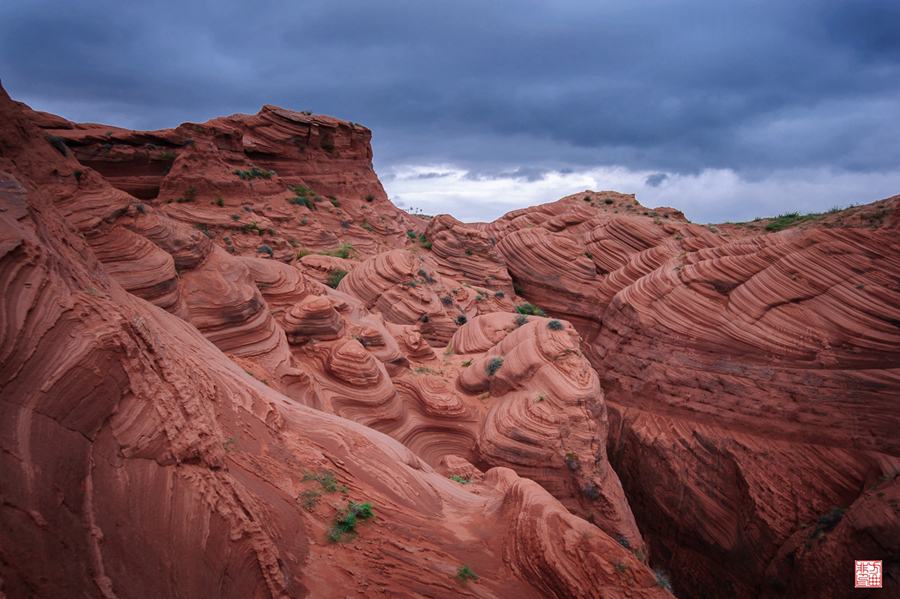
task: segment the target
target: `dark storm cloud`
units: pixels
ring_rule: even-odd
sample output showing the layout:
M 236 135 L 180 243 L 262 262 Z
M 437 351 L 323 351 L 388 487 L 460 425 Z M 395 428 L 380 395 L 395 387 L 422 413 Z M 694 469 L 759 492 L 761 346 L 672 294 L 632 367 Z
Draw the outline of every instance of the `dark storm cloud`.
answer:
M 655 173 L 648 176 L 644 180 L 645 184 L 649 186 L 654 188 L 658 187 L 670 177 L 664 173 Z
M 535 167 L 522 166 L 513 170 L 473 170 L 469 171 L 464 175 L 463 179 L 469 181 L 484 181 L 505 179 L 515 181 L 521 181 L 534 182 L 544 180 L 552 171 L 551 169 Z
M 113 114 L 127 127 L 164 127 L 236 112 L 256 112 L 264 102 L 362 122 L 374 131 L 378 163 L 456 164 L 478 177 L 542 177 L 549 171 L 604 164 L 671 173 L 695 173 L 708 168 L 731 168 L 750 180 L 776 168 L 823 168 L 863 172 L 894 170 L 900 162 L 900 92 L 900 3 L 887 1 L 803 2 L 764 1 L 602 2 L 591 1 L 447 2 L 395 1 L 155 3 L 6 1 L 0 11 L 0 77 L 11 96 L 41 106 L 71 107 L 71 118 L 104 122 Z

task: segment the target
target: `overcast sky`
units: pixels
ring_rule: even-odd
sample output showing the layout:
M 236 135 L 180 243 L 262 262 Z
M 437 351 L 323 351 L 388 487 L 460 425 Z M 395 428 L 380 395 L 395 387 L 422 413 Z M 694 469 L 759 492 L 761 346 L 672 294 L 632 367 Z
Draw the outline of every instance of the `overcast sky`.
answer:
M 76 121 L 100 122 L 135 129 L 157 129 L 239 112 L 254 113 L 265 103 L 362 122 L 372 130 L 376 170 L 394 202 L 429 213 L 448 212 L 464 220 L 490 220 L 510 210 L 588 189 L 634 193 L 645 206 L 676 206 L 695 222 L 737 221 L 789 211 L 818 211 L 900 195 L 900 2 L 804 0 L 582 1 L 419 0 L 380 2 L 376 0 L 163 2 L 3 0 L 0 4 L 0 81 L 13 98 Z

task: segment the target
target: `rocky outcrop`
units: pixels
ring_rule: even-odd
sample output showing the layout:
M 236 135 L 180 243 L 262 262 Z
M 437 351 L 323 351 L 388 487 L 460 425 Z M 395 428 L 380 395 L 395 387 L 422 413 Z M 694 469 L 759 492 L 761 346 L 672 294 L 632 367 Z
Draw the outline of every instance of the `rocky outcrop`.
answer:
M 780 233 L 759 235 L 772 220 L 724 227 L 701 227 L 658 215 L 586 215 L 586 203 L 576 195 L 552 205 L 521 211 L 488 226 L 525 295 L 552 313 L 568 316 L 586 337 L 584 352 L 598 370 L 610 412 L 609 452 L 655 560 L 674 572 L 676 590 L 694 597 L 753 596 L 791 589 L 792 596 L 843 596 L 845 588 L 833 578 L 810 580 L 810 567 L 788 567 L 798 555 L 815 556 L 836 572 L 852 572 L 850 554 L 828 550 L 830 530 L 811 540 L 805 529 L 836 506 L 867 511 L 873 504 L 871 488 L 881 477 L 893 478 L 900 469 L 896 414 L 900 337 L 896 306 L 900 304 L 900 241 L 890 227 L 865 231 L 843 225 L 860 221 L 859 210 L 795 219 L 798 225 Z M 890 561 L 896 550 L 884 539 L 872 544 L 861 531 L 840 536 L 851 547 L 865 548 Z M 890 216 L 899 198 L 888 199 L 863 212 Z M 594 264 L 595 275 L 576 267 L 581 248 Z M 881 519 L 889 536 L 900 531 Z M 888 505 L 874 509 L 874 515 L 891 510 Z
M 203 219 L 205 211 L 142 201 L 108 185 L 101 176 L 43 138 L 13 102 L 0 93 L 0 282 L 4 327 L 0 327 L 0 525 L 0 579 L 6 596 L 62 597 L 67 596 L 140 597 L 180 596 L 277 597 L 369 595 L 389 591 L 426 596 L 540 597 L 599 596 L 621 590 L 640 597 L 665 597 L 647 567 L 599 528 L 573 515 L 543 487 L 506 470 L 476 471 L 468 488 L 437 473 L 418 453 L 439 467 L 450 452 L 462 453 L 475 437 L 485 410 L 454 383 L 462 357 L 445 354 L 446 367 L 423 339 L 422 323 L 404 323 L 403 310 L 432 301 L 445 306 L 438 293 L 410 301 L 396 312 L 315 282 L 293 266 L 267 258 L 234 255 L 200 223 L 194 228 L 178 220 Z M 453 284 L 446 291 L 457 314 L 492 309 L 483 292 Z M 424 270 L 428 284 L 443 286 L 429 265 L 403 250 L 387 260 Z M 71 132 L 90 148 L 84 129 L 44 117 L 38 122 Z M 354 531 L 335 527 L 349 514 L 359 515 Z M 418 375 L 411 367 L 444 369 L 447 375 Z M 346 288 L 366 298 L 371 289 L 358 281 Z M 366 270 L 377 258 L 355 265 L 353 272 Z M 464 456 L 448 461 L 465 472 Z M 407 443 L 407 447 L 374 429 L 383 429 Z M 566 343 L 575 344 L 574 331 L 565 329 Z M 254 151 L 269 151 L 258 138 Z
M 420 596 L 647 597 L 666 594 L 645 562 L 670 570 L 677 593 L 699 597 L 840 597 L 859 556 L 885 560 L 885 591 L 897 590 L 897 474 L 900 470 L 896 389 L 900 387 L 900 248 L 895 198 L 824 215 L 790 215 L 748 223 L 698 227 L 672 208 L 646 209 L 626 194 L 586 191 L 543 206 L 515 211 L 490 224 L 463 224 L 446 215 L 427 222 L 395 210 L 372 173 L 368 131 L 352 123 L 274 108 L 151 133 L 80 124 L 26 109 L 0 94 L 0 284 L 4 327 L 0 327 L 0 576 L 6 596 L 208 596 L 265 597 L 370 595 L 390 591 Z M 331 526 L 357 509 L 347 502 L 372 503 L 373 517 L 359 523 L 354 536 Z
M 55 116 L 26 110 L 25 114 L 61 150 L 126 194 L 158 209 L 175 220 L 197 226 L 211 236 L 217 244 L 242 254 L 255 254 L 264 245 L 281 260 L 295 255 L 299 238 L 310 250 L 323 250 L 349 244 L 370 255 L 381 251 L 381 245 L 404 247 L 408 239 L 406 231 L 424 231 L 424 223 L 391 205 L 372 168 L 371 133 L 366 127 L 325 116 L 301 113 L 265 105 L 258 114 L 216 118 L 201 124 L 186 123 L 177 128 L 150 132 L 129 131 L 102 125 L 72 123 Z
M 501 291 L 505 294 L 514 295 L 513 285 L 504 258 L 495 247 L 495 241 L 485 233 L 469 227 L 449 215 L 438 215 L 429 221 L 425 234 L 428 241 L 432 244 L 430 257 L 436 264 L 437 271 L 443 275 L 459 281 L 489 288 L 492 292 Z

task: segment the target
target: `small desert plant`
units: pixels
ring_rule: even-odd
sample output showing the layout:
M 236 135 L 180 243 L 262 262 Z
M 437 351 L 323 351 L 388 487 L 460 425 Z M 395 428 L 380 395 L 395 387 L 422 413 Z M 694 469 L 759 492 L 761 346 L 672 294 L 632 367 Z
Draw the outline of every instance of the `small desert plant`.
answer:
M 538 403 L 547 399 L 548 395 L 545 393 L 538 393 L 535 399 L 535 403 Z
M 449 477 L 452 480 L 461 484 L 467 485 L 471 483 L 470 482 L 469 480 L 459 475 L 454 474 Z
M 274 257 L 273 251 L 271 247 L 266 244 L 261 244 L 258 249 L 258 253 L 262 253 L 267 254 L 271 257 Z
M 581 469 L 580 459 L 575 453 L 569 452 L 565 454 L 565 460 L 570 470 L 575 471 Z
M 505 295 L 504 291 L 500 290 L 499 290 L 494 293 L 494 296 L 500 298 L 504 298 L 505 296 Z
M 305 491 L 300 494 L 297 499 L 303 506 L 307 511 L 311 510 L 318 502 L 322 494 L 314 489 L 312 490 Z
M 593 484 L 589 483 L 583 487 L 582 491 L 584 495 L 591 499 L 595 500 L 599 498 L 600 494 L 597 488 Z
M 839 507 L 833 507 L 829 512 L 820 516 L 817 521 L 817 524 L 810 535 L 810 538 L 813 538 L 820 534 L 833 530 L 841 520 L 843 515 L 843 509 Z
M 322 252 L 319 252 L 323 255 L 327 255 L 344 259 L 349 259 L 358 258 L 359 255 L 351 244 L 345 244 L 340 247 Z
M 266 171 L 254 166 L 249 170 L 245 171 L 237 169 L 233 172 L 242 180 L 251 180 L 256 178 L 269 179 L 276 173 L 273 171 Z
M 564 326 L 562 322 L 556 319 L 553 319 L 548 322 L 548 328 L 552 330 L 563 330 Z
M 547 314 L 539 307 L 535 305 L 528 303 L 523 304 L 514 306 L 519 314 L 536 315 L 542 317 L 547 317 Z
M 463 582 L 467 582 L 469 580 L 477 580 L 478 576 L 474 572 L 469 565 L 467 565 L 458 568 L 458 572 L 456 577 Z
M 460 365 L 464 367 L 469 366 L 472 364 L 472 360 L 468 360 L 463 362 Z
M 610 205 L 614 203 L 614 200 L 611 198 L 607 198 L 603 200 L 605 204 Z
M 490 376 L 493 376 L 499 370 L 502 365 L 504 361 L 502 357 L 495 357 L 490 360 L 485 369 L 486 373 Z
M 355 526 L 360 522 L 374 517 L 371 503 L 358 503 L 350 501 L 347 508 L 338 511 L 334 522 L 328 535 L 328 539 L 333 542 L 343 542 L 345 535 L 350 538 L 355 537 L 356 533 Z
M 83 173 L 81 170 L 75 170 L 73 173 L 73 174 L 76 179 L 79 183 Z
M 333 492 L 337 491 L 342 492 L 346 492 L 349 488 L 345 485 L 341 485 L 335 477 L 334 472 L 327 471 L 325 472 L 318 472 L 314 474 L 312 473 L 306 472 L 301 480 L 305 482 L 306 481 L 314 480 L 322 486 L 325 492 Z
M 332 288 L 336 289 L 341 280 L 348 274 L 348 271 L 341 269 L 335 268 L 331 270 L 329 275 L 327 279 L 327 285 Z
M 519 327 L 527 323 L 527 318 L 528 317 L 523 314 L 516 314 L 514 318 L 514 323 L 516 327 Z
M 66 156 L 68 152 L 68 148 L 65 142 L 65 139 L 59 136 L 45 135 L 45 139 L 60 153 L 64 156 Z
M 672 593 L 672 588 L 670 580 L 668 575 L 666 571 L 661 569 L 654 569 L 653 571 L 656 584 L 660 587 Z
M 616 540 L 622 547 L 628 549 L 629 547 L 629 541 L 623 536 L 619 536 Z
M 174 152 L 168 151 L 164 151 L 166 152 L 159 152 L 158 156 L 160 160 L 168 161 L 172 161 L 176 158 L 176 154 Z
M 446 295 L 441 298 L 441 300 L 443 304 L 448 306 L 452 305 L 453 301 L 453 299 L 450 295 Z
M 467 322 L 467 318 L 465 314 L 461 313 L 457 317 L 453 319 L 455 323 L 459 326 L 461 326 Z

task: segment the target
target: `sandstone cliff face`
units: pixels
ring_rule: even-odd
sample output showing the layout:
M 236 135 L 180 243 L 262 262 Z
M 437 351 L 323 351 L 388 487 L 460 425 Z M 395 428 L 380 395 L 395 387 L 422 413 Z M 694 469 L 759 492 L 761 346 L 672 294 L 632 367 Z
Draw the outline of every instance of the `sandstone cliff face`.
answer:
M 655 558 L 675 573 L 676 589 L 691 597 L 844 596 L 856 554 L 878 554 L 896 572 L 897 509 L 888 491 L 900 468 L 900 418 L 896 409 L 900 398 L 900 239 L 893 227 L 899 197 L 832 215 L 824 215 L 782 232 L 764 235 L 768 221 L 716 228 L 691 225 L 662 210 L 644 211 L 628 198 L 606 193 L 571 196 L 551 205 L 519 211 L 482 228 L 495 236 L 512 274 L 528 298 L 538 301 L 549 313 L 567 316 L 585 337 L 585 353 L 600 374 L 610 413 L 609 454 Z M 838 552 L 828 530 L 812 535 L 817 519 L 830 513 L 836 505 L 849 523 L 833 529 L 845 546 Z M 819 571 L 842 573 L 816 578 L 810 565 L 816 558 Z M 880 494 L 871 492 L 878 481 L 887 487 Z M 896 573 L 888 584 L 897 589 Z
M 368 170 L 368 133 L 357 126 L 268 107 L 255 117 L 237 116 L 150 134 L 74 124 L 22 109 L 0 91 L 0 285 L 4 326 L 0 328 L 0 522 L 0 590 L 10 597 L 102 596 L 107 597 L 344 597 L 351 594 L 444 597 L 548 597 L 665 596 L 645 563 L 622 545 L 644 546 L 605 449 L 608 423 L 598 377 L 579 350 L 579 335 L 569 326 L 549 328 L 545 318 L 515 329 L 512 314 L 512 299 L 456 280 L 406 234 L 425 229 L 391 207 Z M 296 232 L 295 243 L 322 249 L 339 240 L 360 249 L 346 262 L 351 272 L 335 291 L 303 273 L 286 235 Z M 259 229 L 282 223 L 265 238 L 272 252 L 257 252 L 255 230 L 236 234 L 220 216 L 216 190 L 227 202 L 240 197 L 242 223 L 252 215 Z M 285 186 L 318 187 L 338 197 L 334 212 L 286 202 Z M 358 238 L 325 227 L 356 212 L 396 230 L 380 236 L 364 227 Z M 357 524 L 355 536 L 332 527 L 354 507 L 370 501 L 374 517 Z M 319 229 L 291 228 L 288 210 L 319 212 Z M 236 177 L 236 163 L 249 158 L 258 169 L 276 170 L 270 178 Z M 494 318 L 513 328 L 487 338 L 478 320 Z M 496 355 L 507 356 L 503 368 L 490 376 L 482 365 Z M 396 285 L 407 272 L 423 281 L 415 287 Z M 467 564 L 479 576 L 476 583 L 457 576 Z M 430 305 L 435 320 L 410 319 Z M 385 293 L 398 295 L 398 302 L 378 304 Z M 548 395 L 538 403 L 531 397 L 539 387 Z M 446 478 L 461 473 L 469 486 Z M 443 354 L 427 344 L 450 344 Z M 165 200 L 180 189 L 183 202 Z

